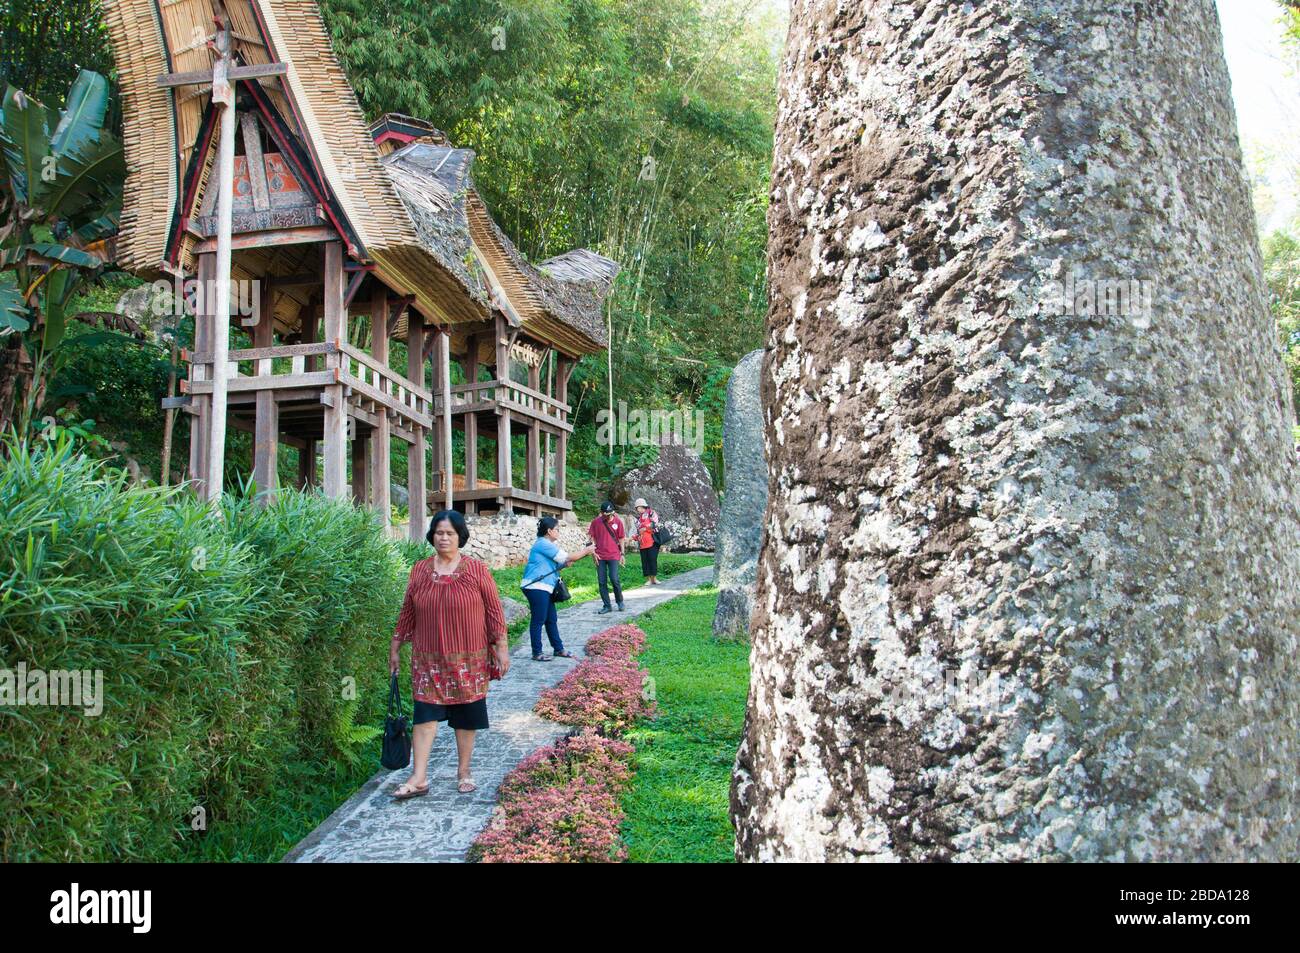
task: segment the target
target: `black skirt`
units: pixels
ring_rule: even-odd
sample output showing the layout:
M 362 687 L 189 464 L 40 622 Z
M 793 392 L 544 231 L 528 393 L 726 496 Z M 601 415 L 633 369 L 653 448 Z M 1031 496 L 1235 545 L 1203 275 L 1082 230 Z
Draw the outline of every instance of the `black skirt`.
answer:
M 442 705 L 415 700 L 413 723 L 418 725 L 432 721 L 447 721 L 452 729 L 463 730 L 487 730 L 489 725 L 486 703 L 486 697 L 477 701 L 460 704 Z

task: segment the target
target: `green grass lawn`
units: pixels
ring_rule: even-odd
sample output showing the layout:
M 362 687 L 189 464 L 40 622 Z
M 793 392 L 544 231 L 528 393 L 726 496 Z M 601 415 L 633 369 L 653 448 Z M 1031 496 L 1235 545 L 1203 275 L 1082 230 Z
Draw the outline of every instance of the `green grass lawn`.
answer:
M 631 862 L 732 862 L 733 832 L 728 814 L 731 773 L 742 730 L 748 686 L 748 644 L 715 642 L 710 631 L 718 591 L 710 587 L 689 592 L 634 620 L 648 635 L 648 646 L 640 661 L 654 679 L 660 717 L 628 733 L 637 748 L 637 766 L 632 788 L 622 799 L 626 817 L 622 830 Z

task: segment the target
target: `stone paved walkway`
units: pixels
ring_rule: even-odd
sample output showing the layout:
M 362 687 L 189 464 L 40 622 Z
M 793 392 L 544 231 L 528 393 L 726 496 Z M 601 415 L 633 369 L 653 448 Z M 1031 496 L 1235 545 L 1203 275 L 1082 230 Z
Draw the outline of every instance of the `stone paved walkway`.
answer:
M 408 776 L 410 768 L 377 774 L 284 857 L 285 862 L 461 862 L 473 840 L 490 819 L 500 782 L 521 759 L 537 747 L 552 742 L 572 729 L 536 716 L 532 710 L 541 690 L 554 684 L 582 658 L 587 638 L 607 627 L 633 618 L 683 593 L 713 580 L 713 567 L 705 567 L 664 579 L 661 585 L 625 591 L 626 612 L 598 616 L 599 598 L 560 611 L 560 630 L 566 646 L 579 659 L 533 663 L 527 639 L 514 650 L 510 672 L 501 682 L 494 682 L 487 699 L 491 729 L 478 734 L 472 765 L 478 789 L 470 794 L 459 794 L 455 788 L 456 761 L 453 731 L 441 724 L 430 757 L 428 775 L 432 789 L 428 796 L 395 803 L 388 792 Z

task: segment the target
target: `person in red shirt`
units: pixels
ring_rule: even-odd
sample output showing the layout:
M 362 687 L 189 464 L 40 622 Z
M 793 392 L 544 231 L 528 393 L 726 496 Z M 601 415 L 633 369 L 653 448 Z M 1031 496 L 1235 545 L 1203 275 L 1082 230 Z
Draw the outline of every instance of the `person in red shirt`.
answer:
M 611 613 L 609 586 L 611 582 L 619 612 L 625 610 L 619 567 L 624 564 L 623 541 L 627 537 L 622 519 L 616 514 L 613 502 L 605 501 L 601 507 L 600 514 L 589 525 L 588 534 L 595 546 L 598 584 L 603 606 L 598 615 Z
M 642 572 L 648 586 L 660 585 L 657 579 L 657 568 L 660 545 L 655 537 L 660 527 L 660 520 L 656 511 L 652 509 L 644 498 L 639 498 L 633 503 L 637 514 L 638 544 L 642 566 Z
M 411 642 L 412 692 L 414 699 L 412 775 L 392 793 L 399 801 L 428 794 L 427 764 L 439 721 L 447 721 L 454 731 L 458 757 L 457 790 L 464 795 L 476 789 L 470 767 L 476 732 L 489 728 L 486 700 L 490 678 L 504 676 L 511 666 L 505 617 L 495 582 L 485 563 L 461 553 L 469 538 L 469 528 L 460 512 L 444 510 L 434 514 L 426 537 L 436 553 L 414 564 L 390 645 L 390 672 L 398 674 L 402 642 Z

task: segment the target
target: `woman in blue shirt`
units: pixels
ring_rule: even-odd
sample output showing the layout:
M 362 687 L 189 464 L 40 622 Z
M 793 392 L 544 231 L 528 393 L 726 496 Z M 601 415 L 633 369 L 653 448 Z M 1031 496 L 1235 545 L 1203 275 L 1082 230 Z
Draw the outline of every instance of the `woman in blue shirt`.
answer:
M 561 568 L 594 553 L 595 545 L 588 546 L 571 556 L 559 546 L 559 522 L 556 518 L 548 516 L 540 519 L 538 523 L 537 538 L 530 551 L 521 584 L 531 610 L 530 635 L 533 661 L 549 661 L 553 657 L 542 652 L 541 630 L 544 626 L 555 657 L 573 658 L 565 649 L 559 635 L 557 612 L 552 597 Z

